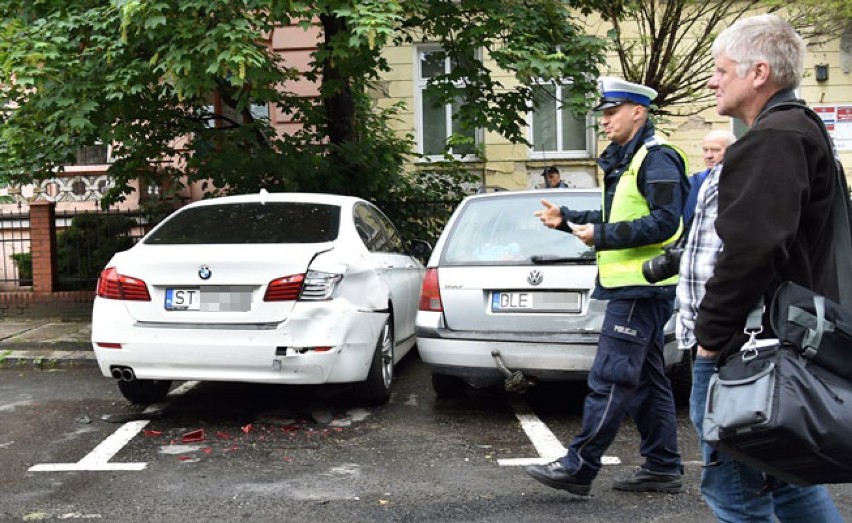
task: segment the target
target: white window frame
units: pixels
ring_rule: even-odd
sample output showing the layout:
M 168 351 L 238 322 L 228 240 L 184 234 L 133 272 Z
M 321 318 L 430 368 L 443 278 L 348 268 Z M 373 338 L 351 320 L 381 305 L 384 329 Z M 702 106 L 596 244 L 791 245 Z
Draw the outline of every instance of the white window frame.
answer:
M 597 138 L 595 130 L 595 120 L 593 112 L 589 111 L 586 116 L 586 128 L 585 132 L 586 146 L 585 150 L 576 149 L 562 150 L 563 137 L 562 135 L 563 127 L 562 123 L 564 110 L 556 110 L 556 139 L 557 149 L 539 151 L 535 150 L 533 141 L 535 120 L 534 113 L 533 100 L 529 100 L 529 110 L 527 114 L 528 131 L 527 135 L 528 141 L 532 144 L 529 148 L 529 157 L 534 160 L 557 159 L 587 159 L 596 158 Z M 562 90 L 569 82 L 565 82 L 556 85 L 557 101 L 562 102 Z M 551 85 L 553 83 L 541 80 L 536 81 L 536 85 Z
M 428 80 L 421 75 L 421 54 L 430 52 L 441 51 L 441 46 L 437 44 L 414 45 L 415 94 L 414 92 L 416 136 L 418 153 L 424 155 L 424 127 L 422 107 L 423 93 L 428 84 Z M 452 104 L 445 104 L 445 111 L 447 135 L 446 140 L 452 135 Z M 474 146 L 480 146 L 484 140 L 484 132 L 478 127 L 474 132 Z M 478 155 L 470 154 L 453 154 L 454 157 L 463 161 L 479 161 Z M 440 161 L 444 159 L 444 155 L 427 155 L 420 161 Z M 450 57 L 444 57 L 444 72 L 450 72 Z M 475 59 L 481 60 L 481 53 L 477 51 Z M 455 85 L 460 88 L 464 85 L 458 81 Z

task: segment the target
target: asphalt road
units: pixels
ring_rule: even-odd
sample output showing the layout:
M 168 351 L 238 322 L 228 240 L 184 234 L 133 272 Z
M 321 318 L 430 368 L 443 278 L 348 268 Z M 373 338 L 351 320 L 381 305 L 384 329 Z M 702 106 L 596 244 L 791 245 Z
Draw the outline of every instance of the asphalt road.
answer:
M 639 463 L 638 437 L 632 424 L 625 425 L 608 453 L 609 462 L 594 485 L 591 498 L 580 498 L 542 486 L 526 476 L 517 464 L 540 456 L 550 433 L 565 444 L 579 427 L 582 389 L 575 386 L 542 386 L 523 397 L 508 397 L 500 391 L 474 391 L 459 399 L 437 401 L 432 393 L 428 371 L 414 353 L 398 367 L 393 398 L 387 406 L 369 409 L 351 402 L 345 390 L 305 387 L 277 387 L 219 383 L 182 384 L 161 406 L 132 407 L 120 395 L 114 383 L 91 366 L 67 366 L 38 370 L 29 365 L 8 365 L 0 371 L 0 521 L 210 522 L 235 521 L 267 522 L 549 522 L 553 521 L 620 522 L 713 521 L 698 492 L 698 448 L 684 408 L 679 413 L 680 443 L 686 466 L 686 491 L 681 494 L 636 494 L 611 491 L 613 478 L 631 473 Z M 847 520 L 852 516 L 852 488 L 846 485 L 830 487 Z

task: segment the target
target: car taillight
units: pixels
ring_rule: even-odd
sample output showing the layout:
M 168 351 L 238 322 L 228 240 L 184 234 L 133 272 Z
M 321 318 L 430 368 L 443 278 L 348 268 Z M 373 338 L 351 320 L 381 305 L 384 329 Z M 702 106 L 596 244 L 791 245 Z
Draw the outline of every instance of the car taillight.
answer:
M 294 300 L 311 301 L 327 300 L 331 298 L 338 282 L 342 280 L 343 275 L 310 270 L 305 274 L 292 275 L 270 281 L 263 301 L 290 301 Z
M 305 278 L 305 274 L 297 274 L 280 278 L 273 280 L 268 284 L 266 292 L 264 296 L 264 301 L 292 301 L 297 299 Z
M 426 270 L 422 284 L 419 305 L 419 310 L 424 311 L 429 311 L 442 312 L 443 310 L 439 287 L 437 268 L 431 268 Z
M 97 287 L 97 296 L 102 298 L 109 299 L 132 301 L 151 301 L 146 283 L 142 280 L 129 276 L 119 274 L 114 267 L 110 267 L 103 270 L 99 277 Z
M 342 281 L 342 275 L 338 274 L 309 270 L 305 278 L 304 284 L 300 293 L 300 300 L 326 300 L 331 298 L 338 282 Z

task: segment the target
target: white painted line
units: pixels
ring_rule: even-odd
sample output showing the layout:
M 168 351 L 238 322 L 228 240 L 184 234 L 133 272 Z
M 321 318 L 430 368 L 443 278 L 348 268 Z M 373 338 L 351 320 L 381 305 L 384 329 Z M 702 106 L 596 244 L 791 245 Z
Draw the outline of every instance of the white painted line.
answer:
M 534 413 L 525 402 L 513 395 L 508 399 L 511 406 L 524 431 L 539 454 L 539 458 L 520 458 L 498 459 L 498 466 L 522 466 L 549 463 L 565 455 L 567 450 L 547 426 Z M 608 456 L 602 456 L 602 465 L 616 465 L 622 463 L 618 457 Z
M 32 472 L 54 472 L 77 471 L 103 472 L 108 471 L 140 471 L 146 468 L 147 463 L 106 463 L 94 464 L 86 466 L 82 466 L 78 463 L 39 464 L 27 469 Z
M 27 469 L 33 472 L 56 471 L 138 471 L 146 468 L 147 462 L 125 463 L 109 463 L 109 460 L 113 457 L 148 424 L 150 420 L 129 421 L 123 425 L 88 454 L 76 463 L 37 464 Z M 169 392 L 168 396 L 178 396 L 187 392 L 199 384 L 199 381 L 188 381 Z M 163 403 L 148 405 L 142 414 L 149 414 L 164 410 L 169 404 Z
M 148 424 L 150 420 L 140 420 L 126 423 L 117 430 L 77 463 L 40 464 L 30 467 L 29 471 L 102 471 L 125 470 L 143 470 L 148 463 L 109 463 L 109 460 Z
M 520 422 L 522 428 L 530 440 L 540 456 L 549 462 L 565 455 L 566 449 L 552 432 L 534 413 L 527 404 L 515 396 L 511 396 L 509 401 L 517 418 Z
M 200 381 L 186 381 L 168 393 L 168 396 L 178 396 L 184 394 L 193 388 L 199 385 Z

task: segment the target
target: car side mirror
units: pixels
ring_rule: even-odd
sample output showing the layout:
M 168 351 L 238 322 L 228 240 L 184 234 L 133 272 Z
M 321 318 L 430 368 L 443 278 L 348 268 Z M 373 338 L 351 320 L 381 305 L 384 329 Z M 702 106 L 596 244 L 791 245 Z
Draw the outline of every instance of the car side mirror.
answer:
M 412 240 L 410 244 L 409 253 L 411 255 L 418 258 L 425 259 L 431 255 L 432 251 L 432 246 L 427 242 L 423 240 Z

